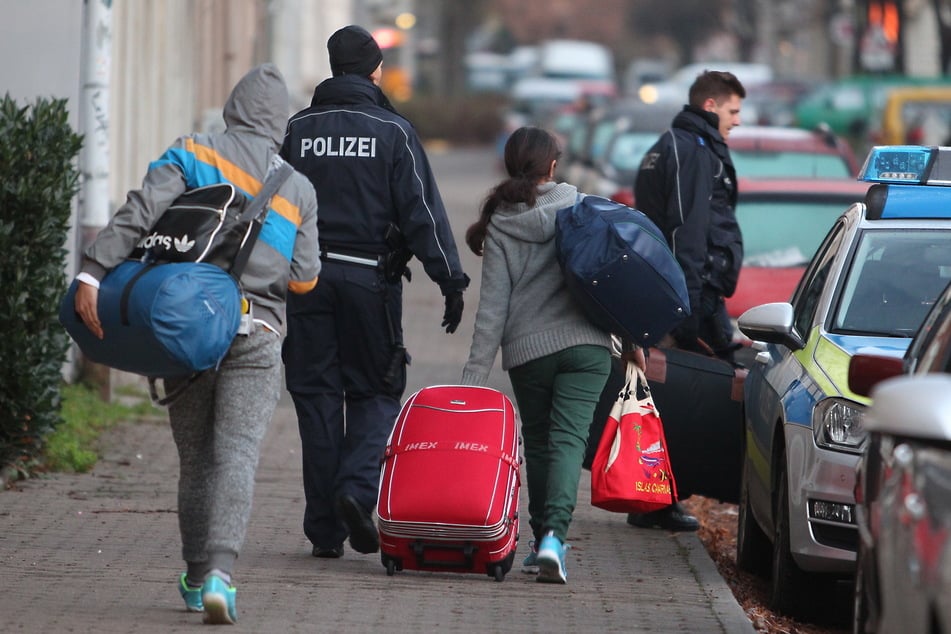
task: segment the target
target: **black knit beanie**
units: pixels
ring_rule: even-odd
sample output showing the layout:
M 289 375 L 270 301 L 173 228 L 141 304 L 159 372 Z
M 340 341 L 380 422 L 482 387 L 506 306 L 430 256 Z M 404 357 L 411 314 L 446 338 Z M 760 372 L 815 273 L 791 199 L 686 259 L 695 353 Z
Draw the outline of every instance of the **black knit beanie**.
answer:
M 383 59 L 382 52 L 370 33 L 362 27 L 355 25 L 349 25 L 338 30 L 329 38 L 327 45 L 331 69 L 334 76 L 349 74 L 367 77 L 374 72 Z

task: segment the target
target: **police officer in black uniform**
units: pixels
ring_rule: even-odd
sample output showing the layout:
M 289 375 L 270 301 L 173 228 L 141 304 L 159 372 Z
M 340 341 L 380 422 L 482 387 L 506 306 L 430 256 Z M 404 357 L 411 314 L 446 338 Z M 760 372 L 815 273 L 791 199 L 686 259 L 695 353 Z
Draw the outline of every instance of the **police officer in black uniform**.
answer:
M 310 107 L 290 118 L 280 154 L 311 180 L 317 192 L 322 274 L 316 289 L 288 303 L 288 332 L 283 349 L 287 387 L 295 403 L 302 442 L 303 474 L 306 503 L 303 527 L 317 557 L 341 557 L 345 538 L 357 552 L 370 553 L 378 551 L 378 536 L 370 514 L 376 503 L 382 453 L 398 412 L 406 381 L 405 367 L 410 360 L 402 341 L 402 277 L 410 277 L 405 263 L 415 255 L 429 278 L 438 284 L 446 301 L 442 324 L 448 334 L 456 330 L 463 312 L 463 292 L 470 280 L 462 269 L 445 210 L 425 154 L 413 127 L 395 111 L 379 87 L 383 54 L 369 32 L 353 24 L 335 32 L 327 42 L 333 76 L 317 85 Z

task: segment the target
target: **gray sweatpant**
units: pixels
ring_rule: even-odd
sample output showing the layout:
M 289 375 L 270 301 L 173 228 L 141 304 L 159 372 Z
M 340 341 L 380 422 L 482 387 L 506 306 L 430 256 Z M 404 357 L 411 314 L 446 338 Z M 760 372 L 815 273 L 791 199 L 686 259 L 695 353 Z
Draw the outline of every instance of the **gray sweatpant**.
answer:
M 245 538 L 251 511 L 254 481 L 262 441 L 280 396 L 280 337 L 258 324 L 251 335 L 237 337 L 217 372 L 206 372 L 169 406 L 169 418 L 180 461 L 180 476 L 178 490 L 178 506 L 183 558 L 188 565 L 189 580 L 199 581 L 209 569 L 217 568 L 229 574 Z M 179 381 L 166 380 L 166 390 L 173 390 Z

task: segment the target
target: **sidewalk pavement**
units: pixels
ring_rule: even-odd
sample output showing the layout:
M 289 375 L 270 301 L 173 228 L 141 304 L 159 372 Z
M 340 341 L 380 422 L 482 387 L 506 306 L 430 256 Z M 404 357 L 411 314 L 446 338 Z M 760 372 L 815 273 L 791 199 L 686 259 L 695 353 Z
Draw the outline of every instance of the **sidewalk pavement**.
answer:
M 752 632 L 752 627 L 695 535 L 631 528 L 621 516 L 590 507 L 587 476 L 582 479 L 575 518 L 571 528 L 567 586 L 540 584 L 514 567 L 501 584 L 485 575 L 404 571 L 388 577 L 378 555 L 362 555 L 348 549 L 340 560 L 314 559 L 301 529 L 303 505 L 299 441 L 293 407 L 282 402 L 266 439 L 258 473 L 253 516 L 236 571 L 239 618 L 235 631 L 268 632 Z M 0 632 L 94 632 L 101 634 L 136 632 L 185 632 L 201 628 L 201 615 L 186 613 L 175 583 L 182 570 L 175 499 L 177 458 L 168 425 L 163 421 L 122 425 L 107 435 L 103 458 L 90 475 L 52 475 L 20 483 L 0 496 Z M 527 522 L 523 522 L 517 564 L 528 549 Z M 523 494 L 521 504 L 525 518 L 527 498 Z

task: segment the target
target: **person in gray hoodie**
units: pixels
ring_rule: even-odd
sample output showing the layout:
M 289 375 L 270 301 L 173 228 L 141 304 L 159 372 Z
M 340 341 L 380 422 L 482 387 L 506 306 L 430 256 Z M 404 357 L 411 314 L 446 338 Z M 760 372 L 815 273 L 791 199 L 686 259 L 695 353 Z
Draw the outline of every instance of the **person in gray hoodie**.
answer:
M 540 128 L 524 127 L 515 131 L 505 144 L 504 163 L 509 177 L 495 187 L 484 202 L 478 221 L 468 228 L 465 241 L 473 252 L 483 257 L 481 290 L 470 354 L 462 374 L 462 384 L 485 385 L 500 346 L 503 370 L 508 372 L 521 419 L 527 477 L 529 521 L 535 539 L 521 569 L 537 573 L 540 582 L 566 583 L 566 538 L 576 501 L 582 463 L 593 413 L 609 374 L 611 359 L 611 335 L 590 323 L 570 294 L 555 255 L 555 219 L 557 210 L 574 205 L 578 191 L 573 185 L 552 182 L 559 151 L 555 137 Z
M 204 372 L 169 406 L 169 418 L 180 461 L 178 512 L 183 557 L 188 570 L 178 578 L 178 589 L 189 611 L 203 612 L 206 624 L 232 624 L 237 618 L 232 570 L 245 537 L 251 510 L 253 487 L 261 443 L 281 394 L 281 340 L 284 333 L 286 292 L 305 293 L 315 287 L 320 269 L 318 254 L 317 203 L 314 188 L 305 176 L 293 172 L 270 201 L 267 216 L 241 279 L 244 294 L 253 306 L 254 324 L 247 335 L 238 335 L 217 370 Z M 227 129 L 221 134 L 194 134 L 181 137 L 148 167 L 141 189 L 134 190 L 84 253 L 75 304 L 77 313 L 96 336 L 104 337 L 97 309 L 99 280 L 126 258 L 168 206 L 186 190 L 228 181 L 250 200 L 260 190 L 270 170 L 281 162 L 277 155 L 289 111 L 288 88 L 275 65 L 266 63 L 251 70 L 237 83 L 222 110 Z M 167 391 L 174 392 L 186 379 L 165 380 Z

